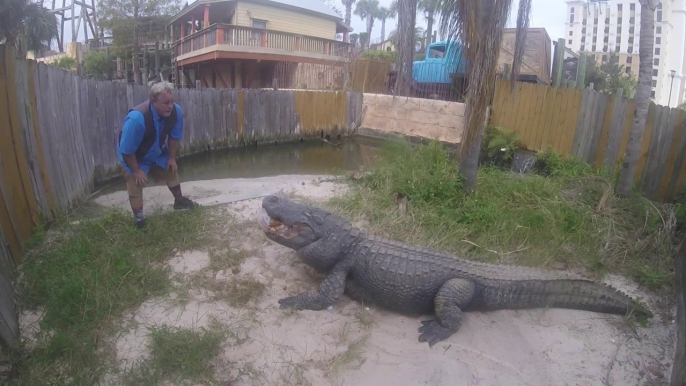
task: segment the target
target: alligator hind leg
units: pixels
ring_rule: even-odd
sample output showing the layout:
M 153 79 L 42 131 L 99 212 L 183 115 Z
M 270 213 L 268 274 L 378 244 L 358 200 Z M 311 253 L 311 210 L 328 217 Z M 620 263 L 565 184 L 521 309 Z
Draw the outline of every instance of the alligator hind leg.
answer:
M 441 287 L 434 300 L 435 304 L 435 310 L 436 320 L 423 321 L 423 326 L 417 330 L 421 334 L 418 341 L 427 343 L 431 347 L 437 343 L 446 339 L 456 332 L 461 326 L 463 318 L 462 308 L 466 307 L 472 299 L 474 294 L 475 286 L 473 282 L 462 279 L 451 279 L 444 283 Z

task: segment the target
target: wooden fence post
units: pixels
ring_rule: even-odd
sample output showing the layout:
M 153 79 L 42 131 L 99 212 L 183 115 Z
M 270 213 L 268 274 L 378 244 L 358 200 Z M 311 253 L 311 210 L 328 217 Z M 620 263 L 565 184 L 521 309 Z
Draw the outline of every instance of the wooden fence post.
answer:
M 562 80 L 563 66 L 565 47 L 565 38 L 559 38 L 555 48 L 555 56 L 553 80 L 553 86 L 557 88 L 560 87 Z
M 587 65 L 587 61 L 588 57 L 585 55 L 581 55 L 579 59 L 579 61 L 577 69 L 577 79 L 576 88 L 579 89 L 583 89 L 585 85 L 585 81 Z

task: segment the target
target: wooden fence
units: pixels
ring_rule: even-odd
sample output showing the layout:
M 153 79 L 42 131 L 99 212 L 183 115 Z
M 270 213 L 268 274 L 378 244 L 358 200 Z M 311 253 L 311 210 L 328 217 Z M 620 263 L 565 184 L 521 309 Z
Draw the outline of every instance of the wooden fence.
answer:
M 626 150 L 636 105 L 634 100 L 593 91 L 564 88 L 556 88 L 528 83 L 517 83 L 514 92 L 510 93 L 509 80 L 498 80 L 493 105 L 491 124 L 517 133 L 523 146 L 530 150 L 541 151 L 551 149 L 561 154 L 576 157 L 596 167 L 617 168 Z M 636 181 L 648 198 L 660 201 L 670 201 L 686 189 L 686 111 L 650 104 L 637 172 Z
M 149 87 L 83 79 L 66 71 L 18 58 L 12 48 L 0 43 L 0 271 L 0 344 L 14 344 L 18 335 L 17 318 L 14 311 L 11 272 L 7 267 L 19 261 L 26 240 L 41 221 L 52 219 L 84 200 L 92 191 L 95 183 L 121 174 L 116 151 L 116 139 L 129 109 L 148 99 Z M 181 156 L 208 149 L 227 148 L 332 135 L 346 135 L 358 119 L 362 110 L 362 95 L 354 92 L 209 89 L 176 89 L 175 100 L 183 109 L 184 135 L 179 151 Z

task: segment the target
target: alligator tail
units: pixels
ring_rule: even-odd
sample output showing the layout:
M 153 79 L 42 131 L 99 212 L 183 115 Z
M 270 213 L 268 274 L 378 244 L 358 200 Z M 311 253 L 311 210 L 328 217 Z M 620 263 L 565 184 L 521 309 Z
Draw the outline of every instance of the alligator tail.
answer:
M 589 280 L 579 279 L 556 279 L 554 280 L 530 280 L 514 281 L 500 287 L 496 296 L 484 295 L 484 305 L 488 308 L 565 308 L 612 314 L 644 316 L 649 318 L 653 316 L 652 312 L 643 304 L 617 289 L 606 284 Z

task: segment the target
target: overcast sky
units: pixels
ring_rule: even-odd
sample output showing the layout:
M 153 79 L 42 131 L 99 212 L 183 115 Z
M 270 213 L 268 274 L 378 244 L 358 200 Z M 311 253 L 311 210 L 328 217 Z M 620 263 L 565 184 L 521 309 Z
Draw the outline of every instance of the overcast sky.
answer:
M 552 41 L 556 40 L 564 36 L 565 25 L 566 7 L 565 0 L 533 0 L 532 5 L 532 13 L 530 21 L 530 27 L 541 28 L 546 29 Z M 357 16 L 353 12 L 351 23 L 356 33 L 362 32 L 366 31 L 365 23 Z M 516 19 L 517 11 L 519 0 L 514 0 L 508 26 L 513 26 Z M 381 30 L 380 21 L 376 21 L 372 33 L 372 40 L 379 38 Z M 387 33 L 396 28 L 397 20 L 388 20 L 386 28 Z M 417 17 L 417 24 L 423 28 L 426 28 L 426 19 L 422 16 Z M 343 14 L 345 9 L 340 0 L 335 0 L 336 4 Z M 392 0 L 378 0 L 384 6 L 389 6 Z

